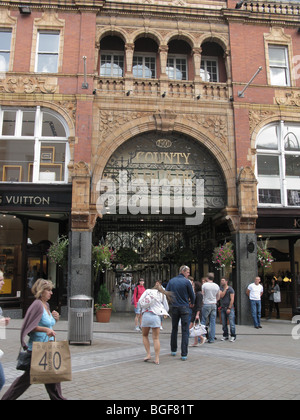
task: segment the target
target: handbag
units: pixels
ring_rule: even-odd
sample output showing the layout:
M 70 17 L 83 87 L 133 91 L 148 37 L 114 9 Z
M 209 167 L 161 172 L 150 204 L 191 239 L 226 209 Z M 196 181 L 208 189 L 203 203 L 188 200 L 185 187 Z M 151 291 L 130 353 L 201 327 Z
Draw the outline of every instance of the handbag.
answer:
M 65 381 L 71 381 L 72 377 L 71 358 L 69 346 L 67 341 L 50 341 L 46 342 L 33 342 L 32 353 L 32 357 L 30 371 L 30 384 L 42 384 L 59 383 Z
M 204 325 L 200 324 L 194 324 L 194 325 L 189 331 L 190 333 L 190 337 L 198 337 L 204 334 L 206 334 L 206 329 Z
M 19 352 L 17 359 L 17 363 L 16 368 L 18 370 L 24 371 L 28 371 L 30 370 L 31 358 L 31 352 L 25 351 L 22 348 Z
M 275 292 L 273 294 L 273 299 L 275 303 L 280 303 L 281 301 L 281 292 L 279 291 Z

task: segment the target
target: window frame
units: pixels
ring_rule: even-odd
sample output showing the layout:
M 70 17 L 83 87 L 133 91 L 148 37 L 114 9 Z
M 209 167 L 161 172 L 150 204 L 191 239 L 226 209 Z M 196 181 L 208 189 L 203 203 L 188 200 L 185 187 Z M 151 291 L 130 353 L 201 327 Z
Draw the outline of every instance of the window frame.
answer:
M 189 77 L 188 72 L 188 63 L 187 56 L 183 54 L 169 54 L 167 58 L 166 70 L 166 74 L 167 74 L 169 80 L 180 81 L 186 81 L 190 80 L 187 78 Z M 177 60 L 184 60 L 185 62 L 185 68 L 186 78 L 182 78 L 180 79 L 176 78 L 176 72 Z M 174 73 L 174 77 L 170 77 L 170 75 L 168 69 L 169 68 L 171 68 L 172 67 L 168 65 L 169 60 L 172 60 L 170 59 L 174 60 L 173 69 Z
M 35 70 L 33 70 L 37 73 L 48 74 L 57 74 L 59 71 L 59 60 L 61 35 L 60 30 L 49 30 L 39 29 L 37 32 L 36 54 L 35 63 Z M 43 34 L 54 35 L 58 35 L 58 39 L 57 52 L 41 51 L 39 50 L 40 44 L 40 35 Z M 56 56 L 57 60 L 56 71 L 40 71 L 38 70 L 39 62 L 39 57 L 42 56 L 46 56 L 44 55 L 49 55 Z
M 281 121 L 277 121 L 262 128 L 258 134 L 256 144 L 256 175 L 258 182 L 257 188 L 258 206 L 261 207 L 279 207 L 300 208 L 300 200 L 298 205 L 288 205 L 288 191 L 299 191 L 299 200 L 300 198 L 299 176 L 295 175 L 287 175 L 286 166 L 286 157 L 291 156 L 300 155 L 300 147 L 293 150 L 286 150 L 285 143 L 287 134 L 294 131 L 290 128 L 297 125 L 300 133 L 300 126 L 293 122 Z M 279 171 L 279 175 L 260 175 L 258 165 L 258 156 L 278 156 Z M 259 149 L 259 137 L 263 130 L 274 125 L 276 128 L 278 144 L 277 149 Z M 260 190 L 280 190 L 281 202 L 279 203 L 263 203 L 259 201 Z
M 68 140 L 69 136 L 69 130 L 66 121 L 57 113 L 48 108 L 38 106 L 36 107 L 22 107 L 20 108 L 16 107 L 0 106 L 0 140 L 15 141 L 34 142 L 32 151 L 33 157 L 33 162 L 27 162 L 28 165 L 32 163 L 33 170 L 32 173 L 32 181 L 17 181 L 21 184 L 27 183 L 44 184 L 56 183 L 55 184 L 68 184 L 68 164 L 70 161 L 70 149 Z M 61 173 L 63 180 L 48 181 L 40 180 L 41 148 L 46 143 L 53 145 L 58 144 L 64 144 L 65 148 L 64 153 L 65 157 Z M 63 126 L 66 135 L 62 137 L 54 136 L 42 136 L 43 114 L 45 112 L 54 116 Z M 3 119 L 5 111 L 16 111 L 15 127 L 13 135 L 2 135 L 3 123 Z M 32 111 L 35 110 L 34 133 L 32 136 L 23 136 L 22 134 L 23 118 L 24 112 Z M 1 173 L 0 182 L 0 186 L 2 181 L 2 175 Z M 5 165 L 5 160 L 3 164 Z
M 273 86 L 290 87 L 291 85 L 291 81 L 290 66 L 289 59 L 288 46 L 286 45 L 281 45 L 269 43 L 268 46 L 269 64 L 270 84 Z M 271 48 L 275 50 L 280 50 L 280 49 L 284 50 L 285 62 L 285 66 L 281 66 L 271 65 L 270 54 L 270 50 Z M 272 81 L 272 73 L 271 69 L 273 69 L 273 68 L 285 70 L 284 71 L 286 82 L 286 84 L 277 84 L 273 82 Z
M 219 68 L 218 57 L 214 56 L 201 56 L 200 69 L 200 76 L 201 74 L 201 70 L 203 70 L 205 76 L 205 73 L 209 74 L 209 72 L 207 70 L 207 62 L 210 61 L 214 61 L 216 64 L 216 73 L 217 79 L 216 81 L 208 80 L 203 79 L 201 75 L 201 77 L 204 82 L 209 83 L 219 83 Z M 204 62 L 204 69 L 202 69 L 202 62 Z
M 123 78 L 125 74 L 125 56 L 124 51 L 116 51 L 102 50 L 100 54 L 100 58 L 99 75 L 101 77 Z M 105 74 L 101 74 L 102 61 L 102 57 L 104 56 L 108 56 L 109 55 L 111 56 L 110 67 L 111 70 L 109 75 Z M 114 71 L 113 66 L 115 64 L 114 59 L 114 57 L 122 57 L 123 61 L 123 67 L 118 66 L 120 67 L 122 71 L 122 75 L 114 75 Z M 105 64 L 109 62 L 106 62 L 102 64 Z
M 4 28 L 0 27 L 0 35 L 1 37 L 1 33 L 10 33 L 11 37 L 10 38 L 10 49 L 8 50 L 0 49 L 0 56 L 1 54 L 1 53 L 8 54 L 8 61 L 5 68 L 4 72 L 8 72 L 10 69 L 11 56 L 12 50 L 13 32 L 12 28 Z M 0 67 L 0 69 L 0 75 L 2 72 Z
M 156 55 L 154 52 L 153 54 L 149 53 L 134 53 L 133 56 L 132 65 L 132 69 L 133 77 L 139 79 L 147 79 L 152 80 L 157 78 L 157 70 Z M 136 58 L 142 58 L 143 63 L 142 64 L 143 72 L 143 76 L 134 75 L 134 65 L 135 67 L 134 60 Z M 145 71 L 149 70 L 145 63 L 146 58 L 147 59 L 152 59 L 154 60 L 154 76 L 149 77 L 145 76 Z M 150 69 L 151 73 L 153 70 L 151 69 Z

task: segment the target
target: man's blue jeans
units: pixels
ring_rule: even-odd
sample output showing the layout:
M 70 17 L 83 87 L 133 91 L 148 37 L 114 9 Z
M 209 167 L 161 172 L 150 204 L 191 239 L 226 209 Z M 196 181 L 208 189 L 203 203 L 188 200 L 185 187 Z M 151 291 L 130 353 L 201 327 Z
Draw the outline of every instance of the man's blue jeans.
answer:
M 223 333 L 223 337 L 228 338 L 229 334 L 228 333 L 228 319 L 229 321 L 230 329 L 230 333 L 231 337 L 236 337 L 235 317 L 235 313 L 234 308 L 231 308 L 230 312 L 231 313 L 227 314 L 227 308 L 221 308 L 221 314 Z
M 178 325 L 180 318 L 181 320 L 181 328 L 182 332 L 181 343 L 181 356 L 186 357 L 188 353 L 189 333 L 189 307 L 181 306 L 177 307 L 172 307 L 172 322 L 171 345 L 171 352 L 177 352 L 177 347 Z
M 261 312 L 261 300 L 250 300 L 251 308 L 251 312 L 254 324 L 254 327 L 256 327 L 260 326 Z
M 207 321 L 209 321 L 209 328 L 208 341 L 213 344 L 215 337 L 215 333 L 216 317 L 217 311 L 216 304 L 204 304 L 202 308 L 202 319 L 201 323 L 205 325 L 207 325 Z

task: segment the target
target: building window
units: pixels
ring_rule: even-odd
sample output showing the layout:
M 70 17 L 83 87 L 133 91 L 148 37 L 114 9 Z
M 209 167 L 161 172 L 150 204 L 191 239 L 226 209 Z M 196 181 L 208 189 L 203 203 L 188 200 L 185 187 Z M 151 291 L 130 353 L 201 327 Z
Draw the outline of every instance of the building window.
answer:
M 218 62 L 216 58 L 212 58 L 206 57 L 203 59 L 201 59 L 201 68 L 200 72 L 202 80 L 206 82 L 217 82 L 219 81 L 218 70 Z
M 287 47 L 283 46 L 273 45 L 269 45 L 269 58 L 270 76 L 270 80 L 272 85 L 285 86 L 290 86 L 290 78 L 288 60 L 288 51 Z
M 59 40 L 60 32 L 48 32 L 38 31 L 38 39 L 37 46 L 38 44 L 37 53 L 36 68 L 35 72 L 48 73 L 58 73 L 59 44 Z
M 4 108 L 0 109 L 0 181 L 5 182 L 63 183 L 68 181 L 67 165 L 69 162 L 69 147 L 67 139 L 67 127 L 65 123 L 59 115 L 50 110 L 38 107 L 20 109 Z
M 11 31 L 7 30 L 0 29 L 0 73 L 5 72 L 9 70 L 9 65 L 11 46 L 11 39 L 12 35 Z
M 300 189 L 299 185 L 300 169 L 300 124 L 281 122 L 270 125 L 262 129 L 258 136 L 257 143 L 257 169 L 259 205 L 299 206 L 300 206 Z
M 107 54 L 101 54 L 100 75 L 100 76 L 109 77 L 123 77 L 124 69 L 124 55 L 119 53 L 118 54 L 112 53 L 113 54 L 109 54 L 105 53 Z
M 153 79 L 156 78 L 156 60 L 155 56 L 134 55 L 133 60 L 133 76 L 136 78 L 149 78 Z
M 186 57 L 175 57 L 169 56 L 167 60 L 166 74 L 168 75 L 169 79 L 178 80 L 187 80 L 188 77 L 187 72 L 187 62 Z

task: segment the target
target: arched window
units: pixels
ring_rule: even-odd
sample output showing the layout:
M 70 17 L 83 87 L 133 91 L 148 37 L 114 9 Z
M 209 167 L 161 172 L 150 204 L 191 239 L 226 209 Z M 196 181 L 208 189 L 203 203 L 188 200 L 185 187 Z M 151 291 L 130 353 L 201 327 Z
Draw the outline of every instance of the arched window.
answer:
M 258 135 L 257 142 L 257 168 L 259 205 L 296 206 L 300 206 L 300 125 L 281 121 L 270 125 L 263 128 Z
M 67 166 L 69 162 L 68 128 L 66 123 L 60 115 L 49 109 L 40 107 L 19 109 L 10 107 L 1 107 L 0 112 L 0 180 L 4 182 L 66 183 L 68 179 Z

